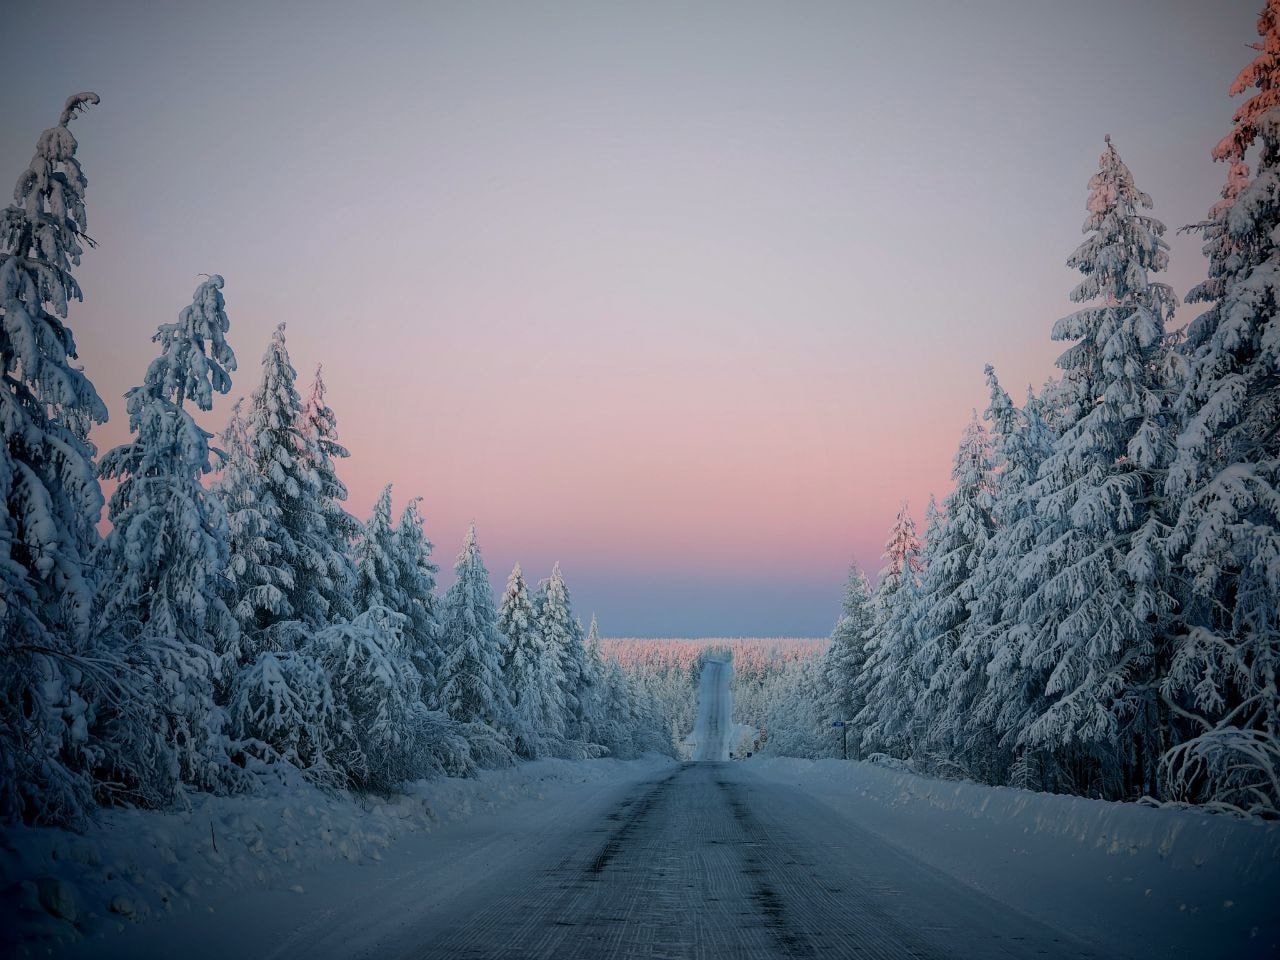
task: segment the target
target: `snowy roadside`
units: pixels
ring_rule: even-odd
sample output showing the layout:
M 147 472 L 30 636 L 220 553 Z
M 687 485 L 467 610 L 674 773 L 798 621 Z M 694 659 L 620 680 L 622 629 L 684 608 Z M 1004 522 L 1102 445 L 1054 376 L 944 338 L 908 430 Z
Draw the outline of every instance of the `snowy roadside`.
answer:
M 253 795 L 230 797 L 192 795 L 190 810 L 179 812 L 108 810 L 85 835 L 52 828 L 11 827 L 0 836 L 0 954 L 34 955 L 67 952 L 140 956 L 166 942 L 171 948 L 198 932 L 203 915 L 238 916 L 254 902 L 271 902 L 278 927 L 287 926 L 290 916 L 280 916 L 282 903 L 296 902 L 299 918 L 350 900 L 352 886 L 371 877 L 360 870 L 410 855 L 414 868 L 429 867 L 438 855 L 458 860 L 494 833 L 498 821 L 507 831 L 534 833 L 541 822 L 560 818 L 567 803 L 574 810 L 595 798 L 607 798 L 674 762 L 656 755 L 640 760 L 541 761 L 485 772 L 476 780 L 446 779 L 411 784 L 402 795 L 383 799 L 326 793 L 302 782 Z
M 1280 823 L 1248 822 L 1189 809 L 1167 809 L 929 779 L 868 763 L 757 757 L 743 766 L 761 778 L 795 785 L 857 824 L 925 863 L 1042 922 L 1133 957 L 1189 958 L 1275 956 L 1280 946 Z

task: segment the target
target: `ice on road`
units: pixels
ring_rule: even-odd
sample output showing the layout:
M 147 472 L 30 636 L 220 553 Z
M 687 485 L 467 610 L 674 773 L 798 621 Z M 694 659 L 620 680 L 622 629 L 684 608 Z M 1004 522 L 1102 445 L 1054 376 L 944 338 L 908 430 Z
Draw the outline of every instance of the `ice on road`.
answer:
M 694 730 L 687 742 L 692 748 L 692 758 L 696 761 L 729 761 L 733 728 L 732 719 L 732 696 L 730 686 L 732 675 L 732 662 L 729 655 L 710 655 L 705 661 L 700 680 L 698 707 Z

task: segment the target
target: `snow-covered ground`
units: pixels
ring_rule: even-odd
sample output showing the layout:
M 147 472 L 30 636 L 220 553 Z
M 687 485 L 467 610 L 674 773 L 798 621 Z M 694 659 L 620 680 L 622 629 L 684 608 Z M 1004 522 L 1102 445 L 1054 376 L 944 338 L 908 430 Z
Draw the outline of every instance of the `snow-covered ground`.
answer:
M 11 828 L 0 836 L 0 955 L 44 955 L 44 951 L 81 957 L 248 957 L 303 954 L 311 931 L 323 930 L 331 956 L 344 956 L 389 934 L 401 923 L 428 922 L 433 912 L 487 882 L 493 870 L 542 855 L 544 842 L 557 843 L 576 830 L 577 819 L 616 804 L 637 782 L 674 767 L 673 761 L 655 755 L 643 760 L 541 761 L 484 773 L 476 780 L 443 779 L 414 785 L 407 794 L 380 802 L 324 792 L 301 782 L 258 795 L 221 798 L 198 794 L 187 812 L 109 811 L 85 836 L 55 829 Z M 332 917 L 353 911 L 369 922 L 349 924 L 335 941 Z
M 1108 956 L 1183 958 L 1188 960 L 1280 956 L 1280 823 L 1245 821 L 1189 809 L 1168 809 L 933 780 L 867 763 L 754 758 L 743 766 L 760 782 L 791 785 L 831 808 L 834 822 L 851 822 L 913 857 L 1001 903 L 1105 949 Z
M 8 833 L 1 860 L 8 934 L 61 936 L 54 954 L 76 957 L 302 958 L 397 957 L 701 957 L 722 956 L 1006 957 L 1239 958 L 1275 956 L 1280 933 L 1274 907 L 1280 884 L 1280 826 L 1203 814 L 934 781 L 871 764 L 780 759 L 684 764 L 656 757 L 641 761 L 545 761 L 485 774 L 480 780 L 424 783 L 394 802 L 362 804 L 307 788 L 233 799 L 201 798 L 188 813 L 111 813 L 88 836 L 25 829 Z

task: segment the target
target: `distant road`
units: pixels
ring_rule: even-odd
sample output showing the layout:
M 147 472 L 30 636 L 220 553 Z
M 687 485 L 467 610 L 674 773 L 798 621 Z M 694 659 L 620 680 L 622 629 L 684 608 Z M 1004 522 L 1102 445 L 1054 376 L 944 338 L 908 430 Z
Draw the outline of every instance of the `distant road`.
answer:
M 698 761 L 729 761 L 733 726 L 731 718 L 732 708 L 732 696 L 731 692 L 732 666 L 731 658 L 725 657 L 708 658 L 705 662 L 700 680 L 698 711 L 693 732 L 689 739 L 693 746 L 693 760 Z

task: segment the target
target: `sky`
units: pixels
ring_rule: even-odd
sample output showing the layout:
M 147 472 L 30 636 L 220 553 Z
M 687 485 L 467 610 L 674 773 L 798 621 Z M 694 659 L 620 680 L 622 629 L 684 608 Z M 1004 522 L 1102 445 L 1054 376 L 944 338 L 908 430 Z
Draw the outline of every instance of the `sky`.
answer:
M 221 273 L 239 366 L 232 393 L 204 422 L 220 431 L 233 398 L 252 393 L 271 330 L 282 321 L 304 385 L 321 362 L 349 457 L 339 468 L 359 517 L 390 481 L 398 505 L 420 495 L 444 583 L 473 518 L 497 590 L 515 560 L 535 579 L 560 561 L 581 617 L 596 612 L 606 636 L 825 635 L 836 617 L 848 562 L 877 572 L 884 538 L 903 499 L 919 519 L 930 493 L 946 495 L 953 451 L 972 409 L 986 405 L 983 366 L 990 361 L 1015 398 L 1053 373 L 1052 321 L 1070 311 L 1068 257 L 1081 239 L 1086 185 L 1109 133 L 1172 236 L 1169 281 L 1181 297 L 1205 270 L 1197 238 L 1172 232 L 1205 216 L 1225 177 L 1208 152 L 1230 125 L 1229 83 L 1249 58 L 1258 0 L 831 3 L 140 3 L 42 1 L 8 9 L 0 103 L 0 176 L 17 176 L 69 93 L 93 89 L 103 102 L 73 124 L 88 182 L 88 231 L 98 242 L 77 273 L 86 297 L 69 315 L 85 368 L 112 412 L 94 438 L 103 450 L 128 436 L 123 397 L 154 355 L 150 334 L 187 304 L 203 273 Z

